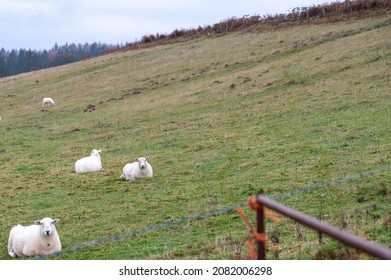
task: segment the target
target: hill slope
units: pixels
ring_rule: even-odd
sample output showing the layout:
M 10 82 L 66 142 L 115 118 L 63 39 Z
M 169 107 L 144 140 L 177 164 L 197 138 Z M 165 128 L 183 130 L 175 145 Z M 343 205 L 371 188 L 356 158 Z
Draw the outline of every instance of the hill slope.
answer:
M 248 256 L 244 240 L 248 232 L 245 224 L 234 211 L 213 217 L 186 220 L 176 225 L 155 230 L 148 227 L 245 202 L 248 196 L 261 192 L 271 195 L 283 194 L 307 186 L 390 166 L 390 109 L 391 17 L 389 13 L 378 17 L 319 25 L 300 25 L 275 31 L 236 33 L 147 49 L 112 54 L 62 67 L 0 79 L 0 196 L 0 225 L 1 259 L 8 259 L 6 247 L 9 230 L 16 223 L 28 224 L 45 216 L 61 219 L 58 228 L 64 249 L 74 248 L 57 258 L 70 259 L 138 259 L 179 258 L 222 259 Z M 390 247 L 390 173 L 385 173 L 368 178 L 282 199 L 282 203 L 311 215 L 327 218 L 328 222 L 386 246 Z M 268 258 L 305 259 L 322 256 L 347 258 L 352 257 L 337 242 L 325 239 L 323 247 L 316 244 L 316 235 L 286 220 L 283 225 L 268 224 L 268 229 L 280 246 L 279 254 L 269 252 Z M 119 180 L 123 166 L 136 157 L 148 155 L 154 170 L 154 178 L 129 182 Z M 103 172 L 95 174 L 75 174 L 72 167 L 77 159 L 88 155 L 93 148 L 102 149 Z M 146 232 L 119 240 L 85 248 L 77 245 L 103 237 L 108 239 L 140 229 Z M 41 108 L 41 99 L 50 95 L 56 102 L 56 106 Z M 245 211 L 253 220 L 253 212 Z M 337 255 L 328 256 L 329 249 Z

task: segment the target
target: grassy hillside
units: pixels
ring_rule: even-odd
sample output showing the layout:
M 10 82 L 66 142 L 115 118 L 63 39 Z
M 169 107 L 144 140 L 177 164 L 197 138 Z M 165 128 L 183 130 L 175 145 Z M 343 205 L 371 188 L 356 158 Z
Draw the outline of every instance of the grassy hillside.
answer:
M 75 248 L 55 258 L 64 259 L 213 259 L 247 258 L 246 242 L 248 228 L 235 211 L 202 219 L 188 220 L 169 227 L 153 230 L 149 227 L 245 202 L 248 196 L 261 192 L 270 195 L 284 194 L 290 191 L 367 171 L 391 166 L 390 122 L 391 88 L 391 13 L 376 17 L 317 25 L 313 24 L 294 25 L 276 30 L 238 33 L 199 39 L 188 42 L 112 54 L 57 68 L 0 79 L 0 259 L 9 259 L 6 247 L 10 228 L 17 223 L 26 225 L 46 216 L 62 219 L 57 226 L 65 250 Z M 281 203 L 310 215 L 320 216 L 329 223 L 391 248 L 390 209 L 391 173 L 385 173 L 282 199 Z M 335 241 L 324 238 L 322 247 L 318 245 L 316 234 L 283 218 L 283 224 L 268 223 L 267 227 L 272 240 L 280 245 L 278 253 L 269 250 L 268 258 L 295 259 L 368 257 L 355 255 Z M 128 182 L 119 180 L 123 166 L 138 156 L 149 156 L 154 170 L 154 178 Z M 95 174 L 77 174 L 73 172 L 74 161 L 89 154 L 92 148 L 102 149 L 103 171 Z M 77 250 L 79 244 L 150 228 L 147 232 Z M 41 108 L 41 99 L 50 95 L 56 102 L 56 106 Z M 247 207 L 244 212 L 254 221 L 254 214 Z

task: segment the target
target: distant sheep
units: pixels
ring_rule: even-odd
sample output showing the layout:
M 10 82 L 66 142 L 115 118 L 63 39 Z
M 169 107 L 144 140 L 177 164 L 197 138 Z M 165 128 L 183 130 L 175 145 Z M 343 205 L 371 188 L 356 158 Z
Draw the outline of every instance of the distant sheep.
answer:
M 55 226 L 60 220 L 48 218 L 47 217 L 39 221 L 35 221 L 35 224 L 28 226 L 23 226 L 19 224 L 15 226 L 11 229 L 8 241 L 8 252 L 11 257 L 21 257 L 42 256 L 60 252 L 61 250 L 61 242 Z
M 133 180 L 137 178 L 149 177 L 153 177 L 153 172 L 152 167 L 147 160 L 148 160 L 148 157 L 141 157 L 134 160 L 136 161 L 125 165 L 123 169 L 123 173 L 120 178 L 122 179 L 129 180 Z
M 46 106 L 50 106 L 55 104 L 54 100 L 52 98 L 46 97 L 44 99 L 43 97 L 42 106 L 42 107 Z
M 100 154 L 101 150 L 99 150 L 93 149 L 90 156 L 77 160 L 75 164 L 75 169 L 76 173 L 91 172 L 96 172 L 101 170 L 102 169 L 101 158 Z

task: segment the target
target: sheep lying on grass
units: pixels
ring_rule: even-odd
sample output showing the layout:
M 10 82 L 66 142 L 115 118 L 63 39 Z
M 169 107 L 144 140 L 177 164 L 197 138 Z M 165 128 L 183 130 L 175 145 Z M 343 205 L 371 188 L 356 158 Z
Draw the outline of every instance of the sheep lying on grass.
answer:
M 42 256 L 60 252 L 61 250 L 61 243 L 55 225 L 60 219 L 52 219 L 47 217 L 39 221 L 35 221 L 35 224 L 28 226 L 23 226 L 19 224 L 13 227 L 10 232 L 8 243 L 8 252 L 11 257 L 38 256 Z
M 50 106 L 55 104 L 54 100 L 52 98 L 46 97 L 44 99 L 43 97 L 42 106 L 42 107 L 46 106 Z
M 123 169 L 123 173 L 120 178 L 122 179 L 129 180 L 133 180 L 137 178 L 150 177 L 154 176 L 153 175 L 153 171 L 151 166 L 148 162 L 148 157 L 141 157 L 136 159 L 136 162 L 126 164 Z
M 99 153 L 102 151 L 100 150 L 93 149 L 90 156 L 77 160 L 75 164 L 75 169 L 76 173 L 91 172 L 96 172 L 102 170 L 101 157 Z

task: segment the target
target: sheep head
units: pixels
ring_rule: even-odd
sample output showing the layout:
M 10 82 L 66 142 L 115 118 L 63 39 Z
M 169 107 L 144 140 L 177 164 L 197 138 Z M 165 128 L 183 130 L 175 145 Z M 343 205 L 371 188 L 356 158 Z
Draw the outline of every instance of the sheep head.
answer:
M 59 219 L 53 219 L 46 217 L 39 221 L 35 221 L 35 224 L 39 226 L 40 232 L 45 236 L 50 236 L 56 232 L 55 224 L 59 222 L 61 220 Z
M 100 154 L 99 153 L 103 150 L 99 150 L 93 149 L 91 152 L 91 156 L 94 156 L 92 155 L 99 157 L 100 159 Z
M 144 169 L 146 168 L 146 164 L 148 159 L 148 157 L 139 157 L 141 158 L 137 158 L 136 160 L 138 163 L 138 165 L 140 169 Z

